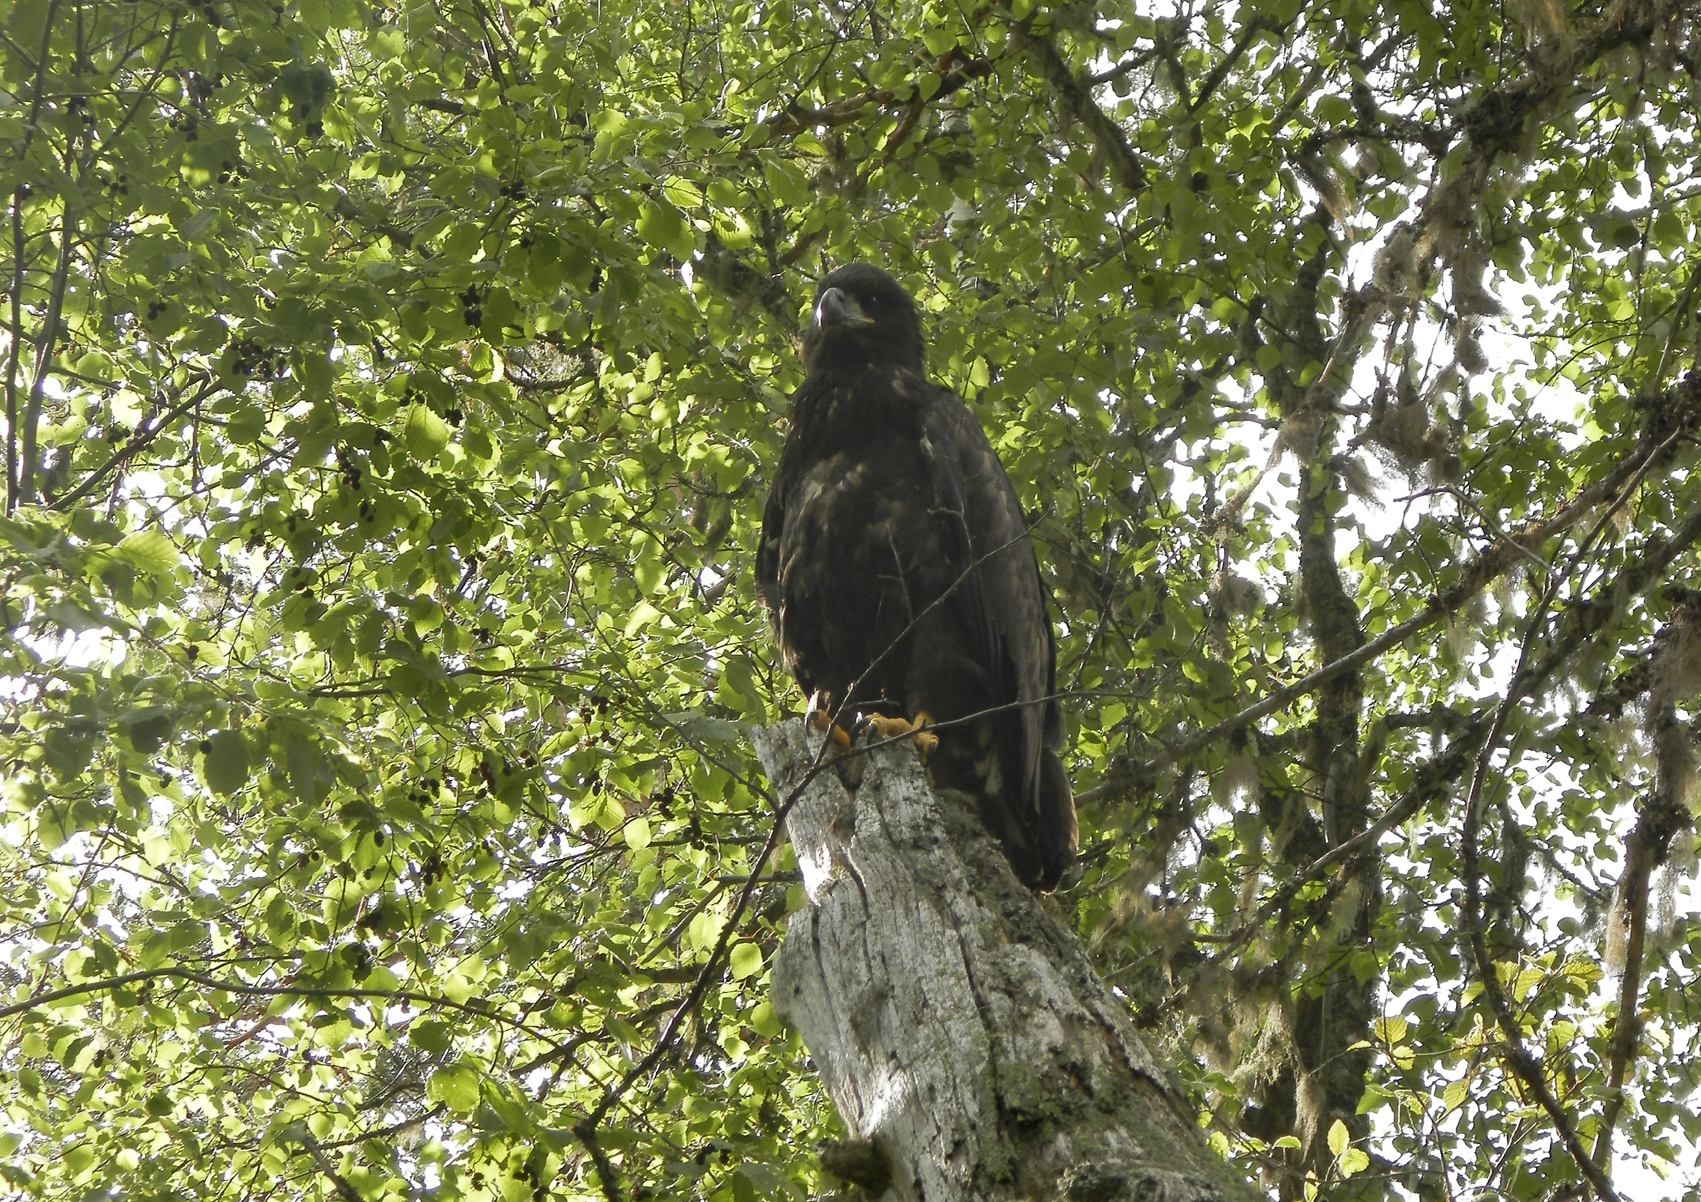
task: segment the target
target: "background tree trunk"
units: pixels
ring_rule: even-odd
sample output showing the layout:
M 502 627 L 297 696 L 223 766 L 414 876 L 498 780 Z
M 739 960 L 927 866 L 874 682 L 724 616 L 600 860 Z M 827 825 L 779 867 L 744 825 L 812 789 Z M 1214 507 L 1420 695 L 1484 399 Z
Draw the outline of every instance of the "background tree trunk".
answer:
M 773 1005 L 801 1033 L 853 1138 L 871 1142 L 890 1175 L 882 1197 L 891 1200 L 1062 1198 L 1096 1201 L 1251 1199 L 1256 1195 L 1207 1145 L 1191 1107 L 1131 1026 L 1124 1006 L 1095 975 L 1079 942 L 1015 876 L 964 798 L 932 791 L 908 742 L 867 752 L 866 772 L 853 795 L 833 770 L 817 771 L 822 739 L 797 721 L 756 732 L 757 754 L 782 797 L 793 800 L 785 819 L 811 904 L 793 917 L 772 973 Z

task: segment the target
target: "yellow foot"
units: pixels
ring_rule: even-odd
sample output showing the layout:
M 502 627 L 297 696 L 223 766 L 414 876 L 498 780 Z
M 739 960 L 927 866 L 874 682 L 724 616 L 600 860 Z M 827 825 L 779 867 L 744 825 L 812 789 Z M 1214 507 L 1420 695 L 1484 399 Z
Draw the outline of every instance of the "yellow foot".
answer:
M 913 721 L 900 717 L 889 717 L 877 714 L 868 716 L 867 721 L 870 728 L 878 738 L 894 738 L 908 734 L 924 764 L 938 744 L 938 736 L 927 728 L 933 718 L 925 711 L 918 711 Z
M 922 763 L 926 764 L 939 742 L 939 736 L 931 729 L 933 718 L 926 710 L 918 710 L 913 723 L 915 728 L 911 736 L 912 743 L 917 747 Z
M 806 711 L 806 720 L 814 729 L 829 732 L 831 740 L 842 749 L 848 749 L 851 744 L 851 735 L 844 727 L 832 722 L 830 712 L 820 692 L 816 691 L 809 699 Z

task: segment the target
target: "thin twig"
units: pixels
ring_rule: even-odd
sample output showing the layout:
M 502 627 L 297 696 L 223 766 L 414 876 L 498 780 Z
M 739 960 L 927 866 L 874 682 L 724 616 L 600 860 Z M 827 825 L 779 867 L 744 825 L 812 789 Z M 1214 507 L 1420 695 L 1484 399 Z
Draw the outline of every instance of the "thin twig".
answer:
M 1673 778 L 1682 771 L 1663 751 L 1672 744 L 1685 745 L 1689 736 L 1679 723 L 1670 700 L 1658 705 L 1648 727 L 1660 752 L 1653 789 L 1644 801 L 1625 847 L 1625 865 L 1611 921 L 1626 921 L 1625 944 L 1605 1101 L 1593 1151 L 1593 1161 L 1605 1171 L 1611 1161 L 1613 1136 L 1625 1102 L 1624 1086 L 1636 1056 L 1640 1027 L 1637 1013 L 1643 974 L 1650 882 L 1653 872 L 1665 862 L 1674 836 L 1692 821 L 1688 808 L 1681 799 L 1681 782 Z
M 1617 1195 L 1603 1169 L 1591 1158 L 1569 1116 L 1549 1087 L 1541 1064 L 1525 1045 L 1519 1023 L 1503 988 L 1482 927 L 1482 881 L 1480 835 L 1483 789 L 1499 739 L 1512 710 L 1604 624 L 1613 607 L 1606 599 L 1633 596 L 1650 586 L 1669 564 L 1701 535 L 1701 509 L 1691 511 L 1649 554 L 1622 572 L 1588 605 L 1571 607 L 1565 629 L 1555 637 L 1542 660 L 1531 666 L 1530 656 L 1560 582 L 1578 565 L 1612 513 L 1632 494 L 1653 462 L 1683 432 L 1681 427 L 1651 451 L 1567 563 L 1567 569 L 1550 584 L 1532 616 L 1512 679 L 1494 714 L 1476 762 L 1466 800 L 1461 842 L 1461 869 L 1465 892 L 1460 923 L 1478 983 L 1501 1032 L 1506 1063 L 1550 1118 L 1563 1144 L 1601 1202 L 1615 1202 Z
M 23 339 L 21 306 L 25 272 L 22 208 L 32 189 L 26 179 L 13 189 L 12 218 L 14 260 L 11 287 L 11 311 L 10 343 L 5 384 L 7 417 L 7 485 L 6 512 L 12 512 L 21 499 L 21 479 L 27 468 L 20 462 L 19 431 L 16 390 L 19 356 Z M 14 161 L 25 165 L 27 152 L 40 127 L 58 5 L 58 0 L 49 0 L 36 61 L 30 109 Z M 34 441 L 32 429 L 29 440 L 32 450 Z
M 1364 831 L 1318 857 L 1270 895 L 1252 916 L 1229 933 L 1195 938 L 1202 942 L 1235 946 L 1247 938 L 1306 885 L 1371 847 L 1380 837 L 1415 815 L 1426 803 L 1438 797 L 1470 761 L 1468 757 L 1480 752 L 1489 733 L 1488 715 L 1474 717 L 1442 753 L 1420 768 L 1412 786 Z M 1529 669 L 1520 685 L 1526 694 L 1550 678 L 1594 630 L 1606 605 L 1605 598 L 1645 589 L 1685 547 L 1701 535 L 1701 522 L 1694 513 L 1685 524 L 1600 590 L 1596 601 L 1573 610 L 1576 616 L 1546 657 Z
M 600 1185 L 606 1202 L 623 1202 L 617 1171 L 597 1138 L 596 1123 L 590 1117 L 573 1124 L 572 1131 L 591 1158 L 596 1168 Z
M 1146 168 L 1120 124 L 1107 115 L 1093 97 L 1089 86 L 1078 77 L 1062 55 L 1052 37 L 1026 28 L 1022 35 L 1025 48 L 1038 64 L 1045 80 L 1073 117 L 1080 122 L 1094 144 L 1110 164 L 1118 180 L 1128 192 L 1136 194 L 1146 191 L 1149 181 Z
M 11 313 L 8 334 L 8 347 L 5 387 L 7 430 L 6 469 L 6 513 L 12 512 L 17 503 L 18 471 L 18 447 L 17 376 L 23 336 L 22 323 L 22 295 L 25 269 L 24 260 L 25 241 L 22 220 L 22 206 L 29 193 L 28 185 L 20 183 L 13 191 L 11 203 L 11 218 L 13 249 L 13 272 L 9 287 Z
M 1678 336 L 1685 324 L 1689 307 L 1697 287 L 1701 280 L 1701 265 L 1690 272 L 1690 279 L 1677 303 L 1671 319 L 1671 327 L 1649 386 L 1657 388 L 1664 375 Z
M 296 1123 L 292 1133 L 312 1157 L 319 1171 L 332 1182 L 337 1197 L 345 1202 L 366 1202 L 359 1190 L 343 1176 L 304 1123 Z
M 149 445 L 177 419 L 206 400 L 218 386 L 214 378 L 203 379 L 199 389 L 159 416 L 151 427 L 144 420 L 126 443 L 97 468 L 92 471 L 77 488 L 54 499 L 51 508 L 63 511 L 71 505 L 93 493 L 109 473 L 122 466 L 131 458 Z
M 312 986 L 287 984 L 267 985 L 230 980 L 179 967 L 161 967 L 75 983 L 57 989 L 35 993 L 20 1001 L 0 1007 L 0 1020 L 74 997 L 110 992 L 133 985 L 164 979 L 178 980 L 210 990 L 245 996 L 278 997 L 372 999 L 407 1002 L 425 1007 L 448 1009 L 487 1019 L 530 1032 L 524 1023 L 506 1017 L 487 1006 L 405 990 Z
M 824 758 L 830 740 L 824 740 L 822 753 L 775 812 L 773 825 L 733 908 L 722 927 L 714 948 L 681 1003 L 675 1008 L 650 1051 L 612 1087 L 606 1090 L 595 1108 L 572 1129 L 596 1165 L 606 1202 L 620 1202 L 621 1196 L 617 1172 L 597 1141 L 597 1130 L 607 1114 L 637 1080 L 652 1071 L 670 1049 L 683 1026 L 684 1020 L 701 1002 L 710 982 L 720 975 L 723 959 L 741 919 L 763 877 L 763 869 L 778 847 L 789 811 L 828 763 Z
M 1658 451 L 1670 445 L 1669 441 L 1660 448 L 1638 451 L 1624 457 L 1610 472 L 1585 488 L 1557 514 L 1543 522 L 1531 523 L 1462 567 L 1459 580 L 1431 598 L 1422 611 L 1348 653 L 1289 684 L 1281 686 L 1256 703 L 1169 746 L 1159 760 L 1145 766 L 1149 770 L 1181 760 L 1371 660 L 1423 630 L 1449 617 L 1536 547 L 1578 520 L 1608 492 L 1649 464 Z
M 36 341 L 32 378 L 22 425 L 18 470 L 17 502 L 27 504 L 34 501 L 38 430 L 43 405 L 45 384 L 51 365 L 74 248 L 72 232 L 75 219 L 73 205 L 67 200 L 62 204 L 59 254 L 50 284 L 46 310 Z
M 1194 114 L 1214 93 L 1259 34 L 1267 29 L 1273 33 L 1283 33 L 1295 18 L 1279 24 L 1272 24 L 1262 17 L 1254 17 L 1243 28 L 1235 43 L 1202 83 L 1198 95 L 1188 102 L 1187 110 L 1190 115 Z

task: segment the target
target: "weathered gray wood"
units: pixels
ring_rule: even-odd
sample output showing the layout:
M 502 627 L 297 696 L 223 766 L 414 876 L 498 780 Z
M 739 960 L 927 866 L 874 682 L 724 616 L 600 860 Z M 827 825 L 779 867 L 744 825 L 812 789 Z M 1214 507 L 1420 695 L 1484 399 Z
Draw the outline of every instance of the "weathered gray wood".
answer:
M 934 793 L 907 742 L 869 752 L 860 786 L 850 794 L 832 769 L 816 773 L 790 808 L 786 824 L 811 904 L 793 916 L 772 973 L 773 1006 L 803 1037 L 852 1136 L 874 1142 L 892 1171 L 884 1202 L 1049 1199 L 1077 1202 L 1249 1200 L 1257 1196 L 1206 1144 L 1192 1113 L 1128 1021 L 1125 1009 L 1095 975 L 1079 943 L 1013 875 L 1000 851 L 959 797 Z M 758 755 L 782 798 L 790 797 L 819 761 L 822 736 L 796 721 L 755 732 Z

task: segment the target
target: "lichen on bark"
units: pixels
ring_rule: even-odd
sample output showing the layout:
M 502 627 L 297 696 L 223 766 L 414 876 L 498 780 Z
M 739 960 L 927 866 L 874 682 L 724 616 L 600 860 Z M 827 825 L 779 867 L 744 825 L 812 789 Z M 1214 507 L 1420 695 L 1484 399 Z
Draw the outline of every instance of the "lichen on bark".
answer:
M 1131 1026 L 1124 1004 L 1095 975 L 1080 945 L 1043 900 L 1021 886 L 965 799 L 932 790 L 909 744 L 852 751 L 869 760 L 854 795 L 822 764 L 821 738 L 796 721 L 756 732 L 757 754 L 788 806 L 786 819 L 809 902 L 792 917 L 772 977 L 774 1009 L 800 1031 L 853 1139 L 872 1143 L 892 1170 L 883 1198 L 895 1202 L 1053 1198 L 1098 1202 L 1140 1198 L 1187 1202 L 1255 1196 L 1204 1140 L 1194 1108 Z

